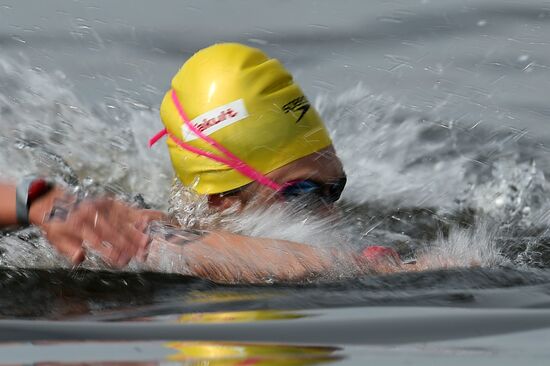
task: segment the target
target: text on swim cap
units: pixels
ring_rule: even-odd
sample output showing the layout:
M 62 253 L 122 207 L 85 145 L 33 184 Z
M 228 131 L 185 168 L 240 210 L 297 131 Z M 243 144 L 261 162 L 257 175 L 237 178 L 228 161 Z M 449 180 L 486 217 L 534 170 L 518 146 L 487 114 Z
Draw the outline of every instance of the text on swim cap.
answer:
M 243 100 L 240 99 L 235 101 L 211 110 L 198 116 L 189 122 L 205 135 L 209 135 L 219 130 L 243 119 L 249 116 Z M 182 130 L 185 141 L 191 141 L 198 138 L 184 123 Z
M 285 114 L 291 112 L 296 113 L 300 113 L 296 121 L 297 124 L 303 117 L 310 107 L 310 103 L 304 95 L 296 98 L 285 104 L 282 108 Z
M 207 129 L 216 125 L 224 121 L 229 118 L 233 118 L 237 116 L 239 114 L 232 109 L 233 108 L 228 108 L 228 109 L 221 112 L 220 113 L 216 118 L 203 118 L 201 122 L 197 125 L 196 126 L 199 131 L 203 132 Z

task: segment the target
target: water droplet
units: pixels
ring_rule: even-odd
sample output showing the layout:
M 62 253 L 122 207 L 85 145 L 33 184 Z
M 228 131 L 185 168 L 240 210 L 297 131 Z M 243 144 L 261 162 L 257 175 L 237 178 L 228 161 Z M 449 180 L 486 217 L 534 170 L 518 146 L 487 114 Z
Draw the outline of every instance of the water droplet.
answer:
M 255 43 L 261 45 L 267 45 L 268 43 L 268 41 L 266 40 L 254 38 L 250 38 L 247 40 L 251 43 Z
M 15 41 L 22 43 L 26 43 L 26 41 L 20 37 L 16 35 L 12 35 L 11 38 L 12 39 Z
M 89 177 L 85 177 L 82 181 L 82 185 L 85 187 L 90 187 L 94 182 L 93 178 Z

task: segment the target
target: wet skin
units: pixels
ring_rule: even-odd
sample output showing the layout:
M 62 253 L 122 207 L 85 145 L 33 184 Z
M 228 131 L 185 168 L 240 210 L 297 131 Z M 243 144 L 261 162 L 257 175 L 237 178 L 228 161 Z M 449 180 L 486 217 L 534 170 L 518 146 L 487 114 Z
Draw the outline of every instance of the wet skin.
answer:
M 292 181 L 309 179 L 321 184 L 329 184 L 336 181 L 345 176 L 343 166 L 332 145 L 317 152 L 297 160 L 266 174 L 267 177 L 281 185 L 288 182 Z M 244 206 L 257 205 L 268 206 L 276 202 L 281 201 L 281 197 L 271 189 L 256 182 L 253 182 L 235 195 L 226 196 L 222 195 L 210 195 L 209 200 L 211 207 L 223 210 L 233 205 L 237 202 Z
M 263 283 L 267 281 L 294 282 L 320 278 L 334 278 L 349 277 L 370 272 L 388 272 L 397 270 L 399 265 L 392 260 L 373 261 L 367 260 L 358 253 L 338 248 L 320 248 L 290 241 L 255 237 L 250 237 L 222 231 L 204 233 L 191 239 L 180 240 L 176 238 L 158 237 L 152 241 L 147 262 L 152 268 L 158 268 L 169 263 L 171 267 L 167 270 L 200 277 L 221 283 Z M 345 176 L 342 164 L 331 146 L 300 159 L 267 174 L 269 178 L 281 184 L 291 181 L 309 179 L 321 184 L 329 184 Z M 258 205 L 270 205 L 281 200 L 281 196 L 269 188 L 254 182 L 235 195 L 209 195 L 209 202 L 212 208 L 222 210 L 239 205 L 243 208 Z M 187 237 L 182 231 L 181 237 Z
M 356 253 L 340 249 L 319 248 L 295 242 L 265 238 L 250 237 L 222 231 L 201 232 L 197 234 L 183 228 L 175 228 L 170 237 L 162 235 L 147 235 L 144 230 L 152 220 L 168 220 L 161 212 L 137 209 L 115 199 L 101 198 L 80 201 L 59 187 L 36 200 L 30 207 L 30 218 L 32 223 L 40 227 L 53 246 L 76 265 L 85 259 L 87 250 L 93 250 L 114 267 L 124 267 L 133 258 L 145 262 L 151 270 L 166 269 L 163 263 L 170 262 L 169 271 L 200 277 L 223 283 L 264 283 L 268 281 L 296 282 L 319 277 L 342 276 L 344 271 L 347 276 L 373 271 L 386 272 L 390 270 L 386 263 L 369 262 Z M 318 152 L 297 160 L 267 174 L 273 180 L 281 184 L 291 181 L 309 179 L 321 184 L 331 184 L 344 176 L 342 165 L 331 146 Z M 242 208 L 257 205 L 270 205 L 282 199 L 280 195 L 267 188 L 256 183 L 252 183 L 234 195 L 213 195 L 208 198 L 212 209 L 223 210 L 238 203 Z M 5 198 L 4 203 L 0 208 L 0 227 L 15 224 L 15 186 L 3 183 L 0 187 L 0 198 Z

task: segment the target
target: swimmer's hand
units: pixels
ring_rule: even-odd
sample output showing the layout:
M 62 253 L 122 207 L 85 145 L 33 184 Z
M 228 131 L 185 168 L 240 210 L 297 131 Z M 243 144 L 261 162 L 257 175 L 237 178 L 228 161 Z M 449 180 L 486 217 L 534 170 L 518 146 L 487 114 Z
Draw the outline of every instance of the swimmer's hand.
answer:
M 116 199 L 108 198 L 87 199 L 80 201 L 73 196 L 69 195 L 60 188 L 56 188 L 34 201 L 29 210 L 29 218 L 31 223 L 41 228 L 46 237 L 55 248 L 75 265 L 85 260 L 87 248 L 100 255 L 105 262 L 116 267 L 123 267 L 133 258 L 144 259 L 149 238 L 145 231 L 151 221 L 165 220 L 165 216 L 162 212 L 150 210 L 138 209 Z

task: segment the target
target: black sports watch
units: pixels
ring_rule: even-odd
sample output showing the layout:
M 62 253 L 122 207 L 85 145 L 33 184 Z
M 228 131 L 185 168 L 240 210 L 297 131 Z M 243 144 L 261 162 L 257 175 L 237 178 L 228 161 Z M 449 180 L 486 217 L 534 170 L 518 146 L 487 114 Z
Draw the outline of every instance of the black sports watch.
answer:
M 24 178 L 16 185 L 16 215 L 17 223 L 21 225 L 27 226 L 30 224 L 29 217 L 29 208 L 34 201 L 45 194 L 50 191 L 53 186 L 53 184 L 46 179 L 34 176 Z

